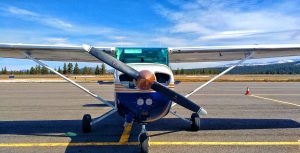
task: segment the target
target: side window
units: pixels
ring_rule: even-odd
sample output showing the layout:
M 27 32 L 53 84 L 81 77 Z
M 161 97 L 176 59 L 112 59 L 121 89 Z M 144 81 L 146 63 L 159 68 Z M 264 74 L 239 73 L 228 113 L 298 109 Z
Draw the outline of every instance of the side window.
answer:
M 157 82 L 167 85 L 170 83 L 170 76 L 168 74 L 156 72 L 155 74 L 157 81 Z

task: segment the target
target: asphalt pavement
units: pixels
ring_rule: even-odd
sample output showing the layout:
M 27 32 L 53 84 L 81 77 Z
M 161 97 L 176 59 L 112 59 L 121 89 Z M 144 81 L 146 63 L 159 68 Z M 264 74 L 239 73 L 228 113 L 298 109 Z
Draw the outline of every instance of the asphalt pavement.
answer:
M 300 83 L 294 82 L 274 82 L 270 83 L 238 82 L 217 82 L 210 85 L 189 98 L 207 110 L 208 114 L 201 119 L 201 130 L 197 132 L 190 131 L 190 125 L 182 120 L 170 114 L 162 119 L 147 125 L 147 129 L 151 137 L 150 152 L 156 153 L 167 152 L 223 152 L 233 152 L 300 153 L 300 106 Z M 138 135 L 141 129 L 140 125 L 133 124 L 128 143 L 123 145 L 118 144 L 123 132 L 123 119 L 116 113 L 94 127 L 91 133 L 85 134 L 81 132 L 81 119 L 84 114 L 90 114 L 95 118 L 111 109 L 79 89 L 68 83 L 0 83 L 0 152 L 20 152 L 24 153 L 37 152 L 140 152 L 136 143 Z M 114 94 L 113 85 L 101 85 L 94 83 L 81 83 L 88 89 L 108 100 L 113 102 Z M 186 94 L 203 83 L 182 83 L 176 86 L 175 90 L 182 94 Z M 192 113 L 179 106 L 175 106 L 174 111 L 188 119 Z M 244 95 L 247 85 L 252 95 Z

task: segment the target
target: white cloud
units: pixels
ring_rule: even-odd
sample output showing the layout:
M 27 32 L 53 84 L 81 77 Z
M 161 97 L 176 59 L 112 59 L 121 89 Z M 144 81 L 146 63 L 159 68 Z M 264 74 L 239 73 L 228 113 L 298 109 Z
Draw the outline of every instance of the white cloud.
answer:
M 10 7 L 6 10 L 9 12 L 13 14 L 22 15 L 37 16 L 39 15 L 34 12 L 28 10 L 22 9 L 15 7 Z
M 119 30 L 112 28 L 99 25 L 92 25 L 94 26 L 77 24 L 74 22 L 70 22 L 60 18 L 54 16 L 50 16 L 39 12 L 17 7 L 12 6 L 8 7 L 0 7 L 0 13 L 6 17 L 19 19 L 20 20 L 32 22 L 33 26 L 38 28 L 31 28 L 26 26 L 22 28 L 4 28 L 0 29 L 0 32 L 7 37 L 1 37 L 0 40 L 1 42 L 20 43 L 35 43 L 44 44 L 48 43 L 53 44 L 80 44 L 85 43 L 94 44 L 96 39 L 106 39 L 112 35 L 120 34 Z M 115 37 L 116 40 L 121 41 L 126 36 L 120 37 Z
M 170 21 L 170 26 L 163 29 L 166 34 L 175 35 L 175 37 L 186 40 L 187 44 L 185 45 L 194 45 L 199 43 L 208 44 L 217 44 L 228 43 L 235 44 L 246 43 L 246 44 L 255 42 L 259 44 L 270 43 L 284 43 L 299 42 L 299 34 L 300 16 L 297 14 L 292 14 L 288 12 L 297 9 L 297 5 L 292 1 L 278 3 L 278 2 L 269 3 L 268 7 L 263 7 L 256 3 L 258 2 L 230 1 L 213 0 L 207 1 L 193 1 L 171 0 L 171 3 L 177 8 L 171 8 L 161 5 L 157 5 L 155 8 L 158 13 Z M 195 37 L 198 39 L 193 39 Z
M 69 32 L 69 34 L 93 35 L 112 33 L 116 30 L 115 29 L 108 27 L 98 26 L 94 26 L 80 25 L 72 23 L 56 17 L 50 16 L 21 8 L 15 7 L 10 7 L 6 8 L 2 8 L 1 10 L 19 19 L 33 22 L 41 24 L 49 27 L 56 28 L 63 30 L 65 31 L 63 32 Z
M 197 33 L 202 34 L 210 33 L 211 31 L 211 30 L 197 23 L 193 22 L 188 22 L 190 23 L 179 23 L 174 26 L 171 30 L 171 32 L 177 33 L 175 32 L 182 33 L 195 33 L 193 32 Z
M 42 39 L 43 43 L 43 44 L 58 45 L 69 45 L 73 46 L 80 45 L 80 44 L 69 43 L 71 42 L 67 39 L 69 38 L 50 37 L 46 37 L 48 38 L 44 38 Z
M 125 36 L 108 36 L 112 39 L 119 40 L 123 40 L 128 38 Z
M 259 33 L 263 33 L 263 31 L 255 30 L 237 30 L 235 31 L 225 31 L 214 34 L 208 35 L 203 36 L 198 39 L 202 40 L 206 40 L 221 39 L 229 39 L 240 38 L 249 36 L 254 35 Z
M 9 7 L 5 9 L 1 9 L 3 10 L 10 14 L 23 20 L 27 20 L 37 22 L 41 24 L 46 25 L 52 27 L 59 28 L 64 30 L 68 30 L 74 26 L 72 24 L 57 18 L 51 17 L 44 15 L 28 10 L 20 8 L 14 7 Z
M 172 37 L 166 37 L 162 36 L 164 37 L 159 37 L 152 40 L 153 41 L 160 44 L 159 46 L 170 46 L 174 47 L 179 46 L 186 46 L 187 43 L 188 45 L 188 41 L 185 39 L 178 38 Z
M 44 23 L 54 27 L 63 28 L 72 28 L 73 26 L 73 25 L 69 23 L 59 19 L 55 18 L 49 18 L 45 19 L 40 20 Z
M 67 42 L 67 38 L 55 38 L 52 37 L 48 38 L 44 38 L 45 41 L 53 43 L 66 43 Z
M 134 47 L 132 46 L 136 46 L 140 43 L 135 42 L 125 41 L 119 41 L 115 42 L 98 42 L 94 45 L 99 46 L 109 46 L 113 47 L 118 46 L 122 47 L 125 46 L 129 46 Z

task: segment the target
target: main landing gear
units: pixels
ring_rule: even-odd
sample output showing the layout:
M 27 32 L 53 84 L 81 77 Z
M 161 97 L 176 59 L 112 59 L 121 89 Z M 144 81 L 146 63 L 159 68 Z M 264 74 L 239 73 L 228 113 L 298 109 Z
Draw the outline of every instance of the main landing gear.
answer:
M 141 152 L 142 153 L 148 153 L 149 151 L 149 143 L 150 139 L 149 134 L 148 136 L 146 129 L 146 127 L 143 123 L 142 128 L 142 130 L 140 134 L 139 135 L 138 139 Z
M 170 113 L 181 119 L 186 122 L 190 124 L 191 126 L 191 131 L 199 131 L 200 129 L 200 115 L 198 113 L 194 113 L 192 114 L 190 119 L 187 119 L 183 117 L 175 112 L 171 110 L 170 109 Z
M 200 117 L 198 113 L 193 113 L 191 116 L 191 130 L 194 131 L 199 131 L 200 129 Z
M 82 130 L 84 133 L 88 133 L 91 132 L 92 128 L 92 126 L 93 126 L 98 123 L 99 123 L 104 119 L 108 117 L 114 113 L 117 112 L 117 109 L 113 109 L 100 116 L 93 119 L 92 118 L 90 114 L 86 114 L 83 116 L 82 123 Z
M 92 119 L 90 114 L 86 114 L 83 116 L 82 123 L 82 130 L 84 133 L 88 133 L 91 132 L 91 125 Z

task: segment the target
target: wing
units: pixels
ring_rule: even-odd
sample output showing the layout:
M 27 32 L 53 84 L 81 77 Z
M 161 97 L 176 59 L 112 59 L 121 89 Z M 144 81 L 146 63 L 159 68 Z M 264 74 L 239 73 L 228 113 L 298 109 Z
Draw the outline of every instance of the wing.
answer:
M 300 44 L 285 44 L 281 45 L 248 45 L 226 46 L 213 46 L 191 47 L 169 47 L 169 53 L 170 63 L 194 62 L 203 62 L 224 61 L 228 61 L 242 59 L 250 53 L 255 52 L 254 58 L 262 58 L 277 57 L 300 56 Z
M 79 62 L 102 62 L 97 59 L 89 54 L 88 52 L 84 50 L 82 46 L 66 46 L 48 45 L 44 45 L 22 44 L 0 44 L 0 57 L 9 58 L 14 58 L 25 59 L 26 57 L 24 53 L 26 53 L 30 55 L 34 58 L 39 60 L 54 61 L 60 61 Z M 110 54 L 112 54 L 114 49 L 113 47 L 95 47 L 102 50 Z

